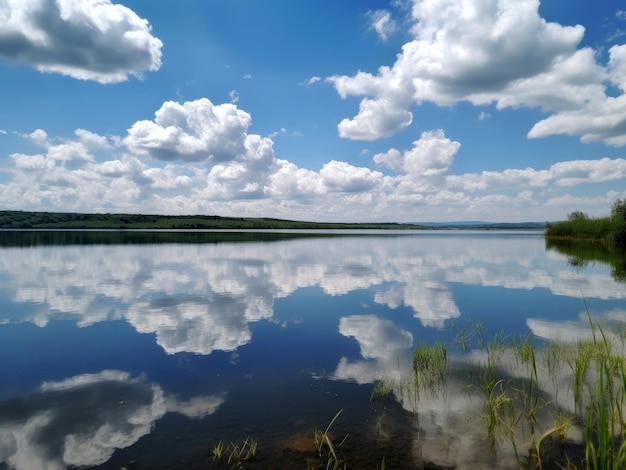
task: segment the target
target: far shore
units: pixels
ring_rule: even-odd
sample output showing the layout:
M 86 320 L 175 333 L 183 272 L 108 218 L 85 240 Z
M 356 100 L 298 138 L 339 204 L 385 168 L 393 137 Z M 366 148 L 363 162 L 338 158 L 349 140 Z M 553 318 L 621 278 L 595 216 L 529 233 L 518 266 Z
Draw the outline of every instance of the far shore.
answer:
M 384 222 L 346 223 L 299 221 L 270 218 L 224 217 L 212 215 L 161 215 L 139 214 L 96 214 L 18 211 L 0 211 L 0 229 L 78 229 L 91 230 L 95 229 L 108 230 L 139 229 L 162 230 L 230 230 L 234 229 L 263 230 L 267 229 L 304 230 L 440 230 L 453 229 L 476 230 L 545 230 L 546 223 L 529 222 L 513 223 L 469 222 L 431 223 L 406 223 Z

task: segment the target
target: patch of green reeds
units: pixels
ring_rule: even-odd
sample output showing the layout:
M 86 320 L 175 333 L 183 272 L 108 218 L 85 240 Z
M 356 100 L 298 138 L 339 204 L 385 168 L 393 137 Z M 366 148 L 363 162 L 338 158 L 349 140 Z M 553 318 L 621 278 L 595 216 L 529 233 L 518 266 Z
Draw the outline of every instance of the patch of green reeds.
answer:
M 509 339 L 499 332 L 490 343 L 485 341 L 482 324 L 462 328 L 454 341 L 464 353 L 475 346 L 486 354 L 470 375 L 472 381 L 467 387 L 478 391 L 483 401 L 482 414 L 487 440 L 494 452 L 502 438 L 511 444 L 521 468 L 543 468 L 549 459 L 554 467 L 555 457 L 551 453 L 554 445 L 558 445 L 561 468 L 596 470 L 609 470 L 626 469 L 626 381 L 625 334 L 614 334 L 622 348 L 616 348 L 601 326 L 595 324 L 588 313 L 592 333 L 590 338 L 570 343 L 549 340 L 539 349 L 530 336 Z M 566 454 L 565 443 L 572 428 L 580 430 L 584 458 Z M 429 364 L 429 358 L 434 352 L 420 348 L 415 355 L 424 364 Z M 573 413 L 565 412 L 558 400 L 573 398 Z M 517 368 L 509 362 L 500 362 L 508 349 L 517 360 Z M 517 448 L 523 444 L 529 450 L 528 458 L 521 459 Z M 547 400 L 545 390 L 551 381 L 553 395 Z M 569 384 L 563 381 L 569 376 Z
M 459 332 L 454 339 L 454 344 L 463 352 L 467 352 L 471 350 L 474 343 L 475 343 L 479 350 L 483 350 L 485 345 L 484 330 L 484 324 L 480 321 L 476 322 L 469 322 L 461 327 Z
M 384 379 L 380 379 L 376 384 L 373 389 L 370 398 L 370 404 L 377 400 L 381 400 L 383 401 L 388 399 L 393 392 L 392 386 Z
M 602 328 L 591 323 L 594 348 L 583 349 L 584 358 L 589 374 L 576 378 L 574 393 L 577 408 L 581 413 L 585 450 L 586 468 L 597 470 L 626 468 L 626 425 L 625 421 L 626 391 L 626 369 L 624 356 L 613 352 L 613 347 Z
M 415 420 L 419 422 L 419 401 L 426 396 L 432 398 L 440 396 L 445 389 L 448 372 L 448 359 L 447 347 L 445 343 L 439 342 L 435 344 L 418 344 L 414 351 L 412 361 L 412 373 L 404 376 L 399 380 L 391 382 L 379 381 L 377 388 L 382 383 L 391 390 L 387 391 L 383 389 L 387 394 L 395 393 L 396 397 L 401 397 L 410 408 Z
M 510 435 L 511 423 L 514 419 L 514 401 L 507 386 L 507 382 L 503 379 L 499 379 L 496 373 L 493 359 L 489 355 L 486 364 L 481 364 L 478 369 L 478 387 L 484 396 L 483 417 L 487 430 L 487 438 L 491 449 L 495 450 L 498 436 L 504 431 L 505 435 Z M 517 455 L 515 444 L 514 449 Z
M 482 323 L 464 325 L 454 341 L 462 353 L 471 352 L 469 361 L 479 361 L 466 369 L 469 374 L 455 368 L 456 375 L 451 376 L 447 346 L 443 343 L 418 344 L 413 353 L 412 373 L 403 380 L 391 382 L 382 380 L 375 385 L 370 401 L 388 396 L 393 392 L 404 400 L 408 400 L 417 419 L 420 399 L 440 398 L 447 390 L 449 376 L 465 385 L 465 389 L 479 397 L 482 403 L 480 417 L 485 428 L 487 441 L 495 453 L 501 444 L 511 445 L 520 468 L 529 469 L 558 468 L 573 470 L 609 470 L 626 469 L 626 330 L 606 332 L 587 313 L 592 334 L 573 342 L 551 340 L 538 344 L 531 335 L 507 336 L 502 332 L 495 334 L 491 340 L 486 340 Z M 342 463 L 325 437 L 337 414 L 325 432 L 316 432 L 320 455 L 325 454 L 333 465 Z
M 230 444 L 228 451 L 229 454 L 228 459 L 228 463 L 235 466 L 239 465 L 243 462 L 255 459 L 257 452 L 258 442 L 255 440 L 248 437 L 245 440 L 241 440 Z
M 626 363 L 622 337 L 620 350 L 616 352 L 614 346 L 602 327 L 593 323 L 590 314 L 589 319 L 592 334 L 590 339 L 583 339 L 571 344 L 549 342 L 544 349 L 544 363 L 537 362 L 536 349 L 527 337 L 514 345 L 518 358 L 527 371 L 525 387 L 512 387 L 513 394 L 509 393 L 508 383 L 494 374 L 490 357 L 482 368 L 482 381 L 486 399 L 485 411 L 488 438 L 504 428 L 513 434 L 517 420 L 524 417 L 530 428 L 530 452 L 528 464 L 533 468 L 542 468 L 549 448 L 541 445 L 556 438 L 556 443 L 563 444 L 567 437 L 568 428 L 575 426 L 581 430 L 584 459 L 575 463 L 575 456 L 564 456 L 569 468 L 584 468 L 588 470 L 611 470 L 626 469 Z M 547 377 L 568 367 L 570 371 L 570 392 L 574 402 L 574 414 L 569 416 L 559 410 L 558 397 L 548 403 L 541 400 L 541 376 Z M 544 431 L 537 417 L 538 411 L 549 407 L 555 415 L 553 426 Z M 520 410 L 517 414 L 513 414 L 509 399 L 513 399 Z M 515 451 L 515 439 L 511 434 Z
M 610 217 L 598 218 L 597 219 L 588 217 L 585 213 L 579 211 L 569 214 L 568 220 L 552 224 L 548 224 L 545 234 L 546 238 L 562 238 L 596 240 L 603 241 L 613 245 L 622 246 L 626 246 L 626 198 L 622 199 L 617 199 L 612 206 Z
M 528 336 L 524 336 L 517 344 L 518 353 L 523 366 L 527 367 L 527 386 L 526 390 L 521 390 L 519 394 L 523 399 L 523 412 L 530 428 L 531 442 L 531 448 L 536 445 L 536 437 L 538 430 L 542 427 L 537 418 L 537 413 L 540 406 L 539 396 L 540 390 L 539 378 L 534 347 Z
M 415 347 L 413 358 L 413 369 L 416 391 L 424 390 L 432 394 L 437 394 L 442 388 L 447 376 L 448 371 L 447 350 L 446 343 L 438 342 L 433 345 L 427 344 L 420 344 Z
M 346 435 L 338 444 L 334 444 L 330 431 L 333 425 L 343 410 L 342 409 L 337 412 L 323 432 L 316 428 L 314 431 L 314 442 L 319 455 L 324 463 L 327 470 L 336 470 L 347 468 L 347 464 L 343 456 L 339 450 L 349 435 Z
M 213 446 L 212 454 L 214 462 L 222 462 L 222 461 L 224 454 L 224 445 L 223 441 L 220 440 L 218 443 Z
M 227 448 L 221 440 L 213 446 L 212 453 L 213 462 L 222 463 L 225 459 L 226 455 L 228 455 L 226 461 L 233 468 L 240 466 L 244 462 L 256 459 L 255 458 L 258 450 L 258 442 L 248 436 L 245 440 L 240 440 L 236 442 L 231 442 Z
M 546 237 L 563 238 L 569 238 L 591 240 L 607 240 L 612 233 L 613 227 L 612 219 L 608 217 L 597 219 L 581 219 L 564 221 L 548 225 L 545 235 Z
M 497 333 L 490 342 L 486 343 L 482 331 L 482 326 L 479 326 L 476 334 L 478 347 L 487 354 L 471 372 L 470 376 L 471 382 L 466 388 L 478 391 L 483 400 L 481 417 L 486 429 L 486 436 L 491 450 L 495 452 L 502 437 L 511 444 L 516 457 L 519 461 L 516 436 L 516 428 L 524 414 L 520 409 L 520 403 L 526 404 L 530 402 L 520 388 L 516 388 L 514 383 L 510 376 L 501 374 L 500 363 L 507 349 L 512 349 L 504 332 Z M 522 347 L 519 351 L 525 351 Z

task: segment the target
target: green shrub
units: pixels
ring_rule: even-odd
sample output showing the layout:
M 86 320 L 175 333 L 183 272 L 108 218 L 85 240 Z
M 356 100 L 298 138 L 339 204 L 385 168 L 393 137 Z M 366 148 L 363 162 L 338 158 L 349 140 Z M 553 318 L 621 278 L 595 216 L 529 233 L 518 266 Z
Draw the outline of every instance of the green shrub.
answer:
M 583 211 L 574 211 L 568 215 L 568 220 L 548 225 L 545 235 L 549 238 L 567 238 L 602 241 L 620 246 L 626 246 L 626 199 L 618 199 L 613 204 L 610 217 L 598 218 L 589 218 Z

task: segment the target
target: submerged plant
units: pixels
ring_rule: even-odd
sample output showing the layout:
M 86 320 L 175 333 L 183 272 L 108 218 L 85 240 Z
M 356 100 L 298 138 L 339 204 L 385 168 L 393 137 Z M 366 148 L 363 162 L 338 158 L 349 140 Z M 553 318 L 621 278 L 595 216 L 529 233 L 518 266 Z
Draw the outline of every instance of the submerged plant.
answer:
M 224 449 L 224 445 L 222 441 L 221 440 L 215 445 L 214 446 L 212 451 L 213 459 L 213 460 L 217 462 L 221 462 L 222 460 Z
M 228 450 L 229 454 L 227 463 L 237 465 L 245 461 L 253 460 L 256 456 L 258 444 L 259 443 L 255 440 L 248 437 L 244 440 L 241 440 L 235 443 L 231 443 Z
M 384 400 L 388 399 L 393 392 L 392 388 L 384 379 L 380 379 L 376 384 L 372 391 L 370 398 L 370 403 L 376 400 Z
M 346 463 L 342 455 L 340 459 L 340 456 L 337 449 L 341 447 L 349 435 L 346 435 L 340 443 L 335 446 L 331 437 L 330 432 L 333 425 L 344 409 L 340 409 L 336 414 L 323 432 L 316 428 L 314 431 L 314 442 L 319 455 L 326 464 L 326 469 L 337 470 L 341 468 L 346 468 Z
M 432 345 L 417 345 L 413 357 L 413 368 L 416 390 L 425 390 L 433 394 L 441 390 L 446 378 L 448 370 L 447 353 L 447 346 L 443 342 L 439 342 Z
M 593 335 L 594 351 L 591 357 L 595 367 L 595 379 L 584 384 L 587 391 L 587 401 L 581 400 L 577 407 L 585 412 L 583 423 L 583 430 L 587 468 L 596 470 L 605 469 L 621 469 L 626 468 L 626 424 L 624 420 L 624 408 L 626 404 L 626 370 L 623 357 L 613 354 L 612 346 L 601 327 L 593 324 L 590 319 Z
M 454 339 L 454 344 L 460 348 L 462 352 L 466 352 L 470 350 L 474 339 L 479 350 L 483 349 L 485 345 L 484 328 L 483 321 L 473 322 L 469 322 L 464 326 L 460 330 Z M 455 323 L 450 326 L 455 327 Z
M 559 413 L 553 427 L 544 432 L 534 444 L 539 468 L 541 468 L 541 443 L 549 437 L 556 436 L 557 442 L 562 444 L 566 438 L 569 427 L 575 425 L 582 431 L 584 459 L 581 463 L 587 470 L 616 470 L 626 468 L 626 367 L 623 352 L 616 353 L 611 342 L 600 325 L 595 324 L 587 310 L 591 332 L 591 339 L 580 340 L 568 346 L 551 347 L 553 364 L 547 364 L 554 369 L 556 363 L 564 363 L 570 366 L 571 374 L 570 386 L 574 401 L 574 416 L 569 416 Z M 527 358 L 532 367 L 531 384 L 538 379 L 537 366 L 534 360 L 534 353 L 529 350 Z M 566 460 L 571 464 L 570 457 L 566 455 Z M 537 387 L 533 392 L 536 396 Z
M 539 406 L 539 379 L 536 359 L 534 346 L 527 335 L 519 344 L 518 348 L 522 364 L 526 366 L 529 370 L 528 385 L 526 392 L 522 394 L 523 398 L 523 411 L 530 427 L 531 439 L 531 449 L 537 443 L 536 435 L 537 431 L 541 429 L 541 425 L 537 418 L 537 414 Z
M 492 357 L 488 355 L 486 364 L 479 365 L 478 372 L 478 381 L 477 386 L 484 396 L 483 412 L 482 416 L 487 429 L 487 438 L 491 449 L 495 450 L 498 435 L 504 430 L 508 432 L 511 428 L 510 424 L 514 419 L 514 402 L 508 391 L 508 386 L 504 379 L 499 379 L 496 373 Z M 515 452 L 517 453 L 514 440 L 512 441 Z

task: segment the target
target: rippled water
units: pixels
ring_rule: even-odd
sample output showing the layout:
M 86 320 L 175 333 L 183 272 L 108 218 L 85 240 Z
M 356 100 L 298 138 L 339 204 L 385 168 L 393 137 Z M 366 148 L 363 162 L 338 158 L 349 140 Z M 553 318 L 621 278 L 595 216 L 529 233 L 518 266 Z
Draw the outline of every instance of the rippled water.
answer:
M 446 341 L 451 361 L 470 363 L 481 351 L 459 348 L 460 335 L 476 346 L 476 335 L 489 339 L 503 330 L 512 335 L 531 333 L 534 340 L 577 338 L 589 331 L 589 315 L 599 322 L 623 323 L 626 316 L 626 288 L 604 263 L 573 264 L 571 257 L 547 248 L 540 232 L 439 232 L 318 234 L 184 233 L 164 235 L 145 232 L 75 233 L 3 232 L 0 236 L 0 454 L 4 467 L 28 470 L 91 466 L 102 468 L 231 468 L 214 462 L 211 453 L 220 440 L 226 445 L 250 438 L 259 443 L 256 459 L 243 465 L 247 468 L 316 468 L 320 458 L 311 447 L 313 429 L 324 429 L 339 410 L 343 410 L 331 429 L 337 439 L 349 434 L 341 448 L 348 468 L 380 468 L 383 456 L 388 468 L 414 468 L 424 462 L 470 469 L 510 466 L 510 452 L 489 453 L 483 428 L 474 421 L 480 403 L 452 380 L 440 395 L 420 399 L 419 407 L 399 386 L 410 372 L 415 345 Z M 397 386 L 391 399 L 371 401 L 373 388 L 382 379 Z

